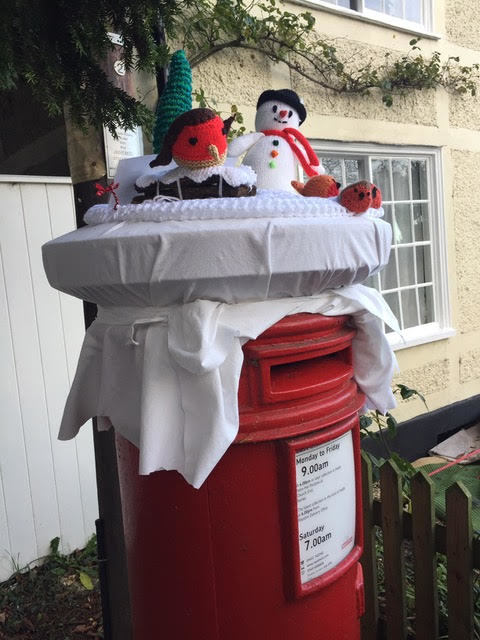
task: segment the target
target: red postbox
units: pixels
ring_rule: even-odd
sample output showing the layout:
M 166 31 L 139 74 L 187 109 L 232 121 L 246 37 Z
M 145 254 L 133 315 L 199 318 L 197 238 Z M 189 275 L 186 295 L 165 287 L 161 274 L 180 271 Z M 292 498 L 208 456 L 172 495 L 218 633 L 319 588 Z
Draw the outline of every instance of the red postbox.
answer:
M 117 436 L 118 455 L 135 640 L 281 640 L 354 640 L 360 638 L 359 619 L 363 611 L 363 581 L 359 559 L 362 549 L 360 462 L 358 412 L 365 400 L 353 380 L 351 341 L 355 335 L 348 318 L 303 314 L 286 318 L 243 347 L 245 357 L 239 388 L 240 429 L 235 441 L 199 490 L 190 487 L 177 472 L 162 471 L 139 477 L 137 448 Z

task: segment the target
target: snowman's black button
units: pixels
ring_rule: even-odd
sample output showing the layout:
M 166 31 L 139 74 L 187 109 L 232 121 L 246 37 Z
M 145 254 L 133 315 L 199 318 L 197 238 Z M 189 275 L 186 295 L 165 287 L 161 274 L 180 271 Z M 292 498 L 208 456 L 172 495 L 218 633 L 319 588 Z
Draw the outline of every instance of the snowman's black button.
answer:
M 197 144 L 198 140 L 196 137 L 192 137 L 190 138 L 189 139 L 189 143 L 193 146 Z

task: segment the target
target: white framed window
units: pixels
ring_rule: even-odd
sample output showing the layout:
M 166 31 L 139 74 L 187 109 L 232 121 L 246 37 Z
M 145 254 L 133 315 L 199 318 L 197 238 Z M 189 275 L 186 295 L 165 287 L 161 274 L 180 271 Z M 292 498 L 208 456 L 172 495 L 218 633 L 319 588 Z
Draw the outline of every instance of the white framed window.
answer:
M 436 148 L 387 146 L 340 143 L 316 142 L 312 143 L 320 157 L 327 173 L 332 175 L 344 186 L 365 178 L 381 188 L 385 220 L 392 225 L 392 248 L 389 263 L 384 270 L 368 279 L 365 284 L 380 291 L 396 316 L 401 327 L 403 339 L 386 327 L 385 331 L 394 347 L 401 348 L 451 336 L 455 333 L 450 324 L 445 227 L 443 205 L 441 149 Z
M 403 30 L 427 34 L 431 34 L 433 27 L 433 0 L 307 0 L 308 4 L 323 6 L 328 9 L 335 8 L 352 16 L 356 16 L 376 22 L 385 23 Z

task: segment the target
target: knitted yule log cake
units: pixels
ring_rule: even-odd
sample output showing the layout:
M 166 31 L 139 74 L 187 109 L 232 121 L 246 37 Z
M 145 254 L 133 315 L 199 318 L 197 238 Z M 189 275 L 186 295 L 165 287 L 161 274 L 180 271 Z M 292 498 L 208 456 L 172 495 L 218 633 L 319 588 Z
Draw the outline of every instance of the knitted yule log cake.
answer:
M 153 168 L 167 166 L 173 159 L 178 166 L 168 172 L 155 170 L 141 176 L 136 180 L 135 187 L 141 195 L 134 198 L 133 203 L 139 203 L 157 196 L 168 196 L 183 199 L 249 196 L 256 195 L 256 173 L 248 166 L 223 166 L 227 156 L 227 135 L 233 120 L 233 116 L 224 121 L 210 109 L 198 108 L 183 113 L 175 119 L 169 128 L 159 155 L 149 164 Z

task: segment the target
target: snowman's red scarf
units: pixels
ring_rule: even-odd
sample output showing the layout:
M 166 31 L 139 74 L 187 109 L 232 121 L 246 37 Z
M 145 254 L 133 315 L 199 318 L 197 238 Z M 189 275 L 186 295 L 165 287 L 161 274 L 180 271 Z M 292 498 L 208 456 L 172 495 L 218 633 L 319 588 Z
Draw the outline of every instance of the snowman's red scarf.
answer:
M 275 136 L 283 138 L 288 143 L 294 154 L 295 154 L 308 177 L 311 177 L 319 173 L 313 169 L 311 165 L 315 166 L 319 166 L 319 161 L 308 140 L 297 130 L 293 128 L 285 128 L 281 130 L 266 130 L 260 131 L 267 136 Z M 296 144 L 295 139 L 302 145 L 306 152 L 308 159 L 308 163 L 305 159 L 304 155 Z

